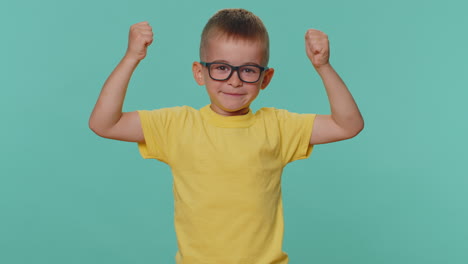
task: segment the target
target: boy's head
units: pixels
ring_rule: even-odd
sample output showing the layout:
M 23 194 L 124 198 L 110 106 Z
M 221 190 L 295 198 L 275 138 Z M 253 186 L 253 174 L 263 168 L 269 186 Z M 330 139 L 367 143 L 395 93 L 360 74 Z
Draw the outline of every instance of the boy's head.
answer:
M 224 9 L 217 12 L 207 23 L 202 33 L 200 47 L 200 62 L 194 62 L 193 67 L 194 77 L 198 84 L 205 85 L 211 101 L 211 108 L 216 112 L 223 115 L 241 115 L 248 112 L 250 104 L 257 96 L 260 90 L 266 88 L 270 81 L 274 71 L 267 68 L 269 57 L 269 39 L 267 31 L 262 21 L 255 14 L 243 9 Z
M 224 38 L 230 40 L 239 40 L 252 42 L 262 44 L 262 66 L 267 66 L 269 59 L 269 38 L 268 33 L 261 19 L 251 12 L 244 9 L 224 9 L 219 11 L 209 19 L 203 30 L 201 38 L 200 49 L 200 60 L 205 61 L 206 52 L 209 52 L 209 40 L 219 38 Z

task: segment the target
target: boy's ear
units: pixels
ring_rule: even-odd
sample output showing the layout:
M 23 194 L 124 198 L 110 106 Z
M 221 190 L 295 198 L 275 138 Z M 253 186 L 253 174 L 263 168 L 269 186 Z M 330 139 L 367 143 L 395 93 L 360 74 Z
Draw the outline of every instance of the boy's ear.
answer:
M 272 68 L 270 68 L 264 72 L 264 75 L 262 83 L 260 88 L 263 89 L 265 89 L 267 87 L 271 80 L 274 74 L 274 69 Z
M 204 85 L 205 84 L 203 74 L 203 64 L 202 66 L 199 62 L 195 61 L 192 66 L 192 70 L 195 81 L 200 85 Z

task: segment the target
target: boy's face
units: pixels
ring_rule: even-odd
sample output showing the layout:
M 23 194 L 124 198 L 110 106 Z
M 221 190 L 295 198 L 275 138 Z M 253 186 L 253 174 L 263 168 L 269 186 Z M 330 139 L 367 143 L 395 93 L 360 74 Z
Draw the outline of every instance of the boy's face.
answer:
M 242 81 L 239 77 L 237 71 L 234 71 L 229 79 L 222 81 L 214 80 L 209 76 L 208 68 L 202 65 L 198 62 L 194 62 L 192 67 L 195 79 L 199 85 L 205 85 L 210 98 L 212 110 L 219 114 L 227 116 L 246 114 L 252 101 L 257 97 L 261 89 L 265 89 L 269 83 L 274 73 L 274 69 L 269 69 L 262 73 L 259 80 L 254 83 L 247 83 Z M 215 62 L 220 62 L 229 64 L 233 66 L 250 65 L 255 65 L 262 66 L 263 52 L 264 48 L 261 43 L 247 40 L 235 40 L 222 37 L 208 40 L 208 44 L 205 48 L 205 55 L 204 62 L 210 63 Z

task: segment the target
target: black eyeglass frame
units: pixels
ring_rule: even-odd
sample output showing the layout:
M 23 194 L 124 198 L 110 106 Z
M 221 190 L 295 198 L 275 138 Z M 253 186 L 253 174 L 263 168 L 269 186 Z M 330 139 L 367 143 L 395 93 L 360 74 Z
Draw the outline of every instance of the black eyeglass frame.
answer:
M 235 70 L 236 71 L 237 71 L 238 76 L 241 81 L 247 83 L 255 83 L 259 81 L 263 72 L 269 69 L 268 67 L 264 67 L 257 65 L 252 65 L 248 64 L 239 66 L 234 66 L 226 63 L 218 62 L 211 62 L 211 63 L 200 61 L 201 62 L 199 63 L 208 68 L 208 72 L 211 79 L 219 81 L 224 81 L 230 79 Z M 213 64 L 222 64 L 227 66 L 231 68 L 231 71 L 229 75 L 224 79 L 217 79 L 212 77 L 210 67 Z M 260 69 L 260 73 L 258 79 L 255 81 L 247 81 L 243 80 L 239 71 L 239 69 L 248 66 L 252 66 L 257 68 Z

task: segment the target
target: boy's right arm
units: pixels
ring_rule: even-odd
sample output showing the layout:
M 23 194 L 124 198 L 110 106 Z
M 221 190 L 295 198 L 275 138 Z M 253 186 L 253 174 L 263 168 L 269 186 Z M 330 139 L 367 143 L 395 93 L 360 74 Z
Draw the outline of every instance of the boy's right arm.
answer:
M 108 78 L 104 84 L 96 104 L 91 114 L 89 121 L 89 128 L 101 137 L 125 141 L 136 142 L 144 142 L 144 137 L 139 116 L 137 111 L 123 113 L 122 109 L 125 96 L 129 81 L 135 69 L 141 60 L 145 58 L 146 54 L 147 48 L 153 42 L 153 35 L 151 27 L 147 22 L 141 22 L 131 26 L 129 34 L 129 40 L 127 52 L 123 58 Z

